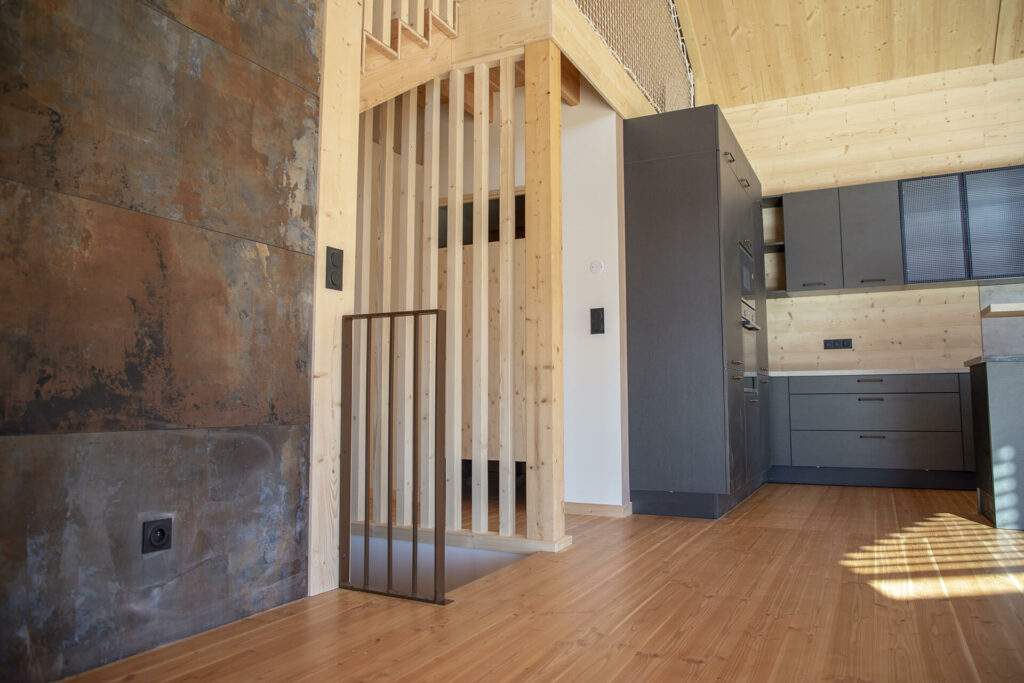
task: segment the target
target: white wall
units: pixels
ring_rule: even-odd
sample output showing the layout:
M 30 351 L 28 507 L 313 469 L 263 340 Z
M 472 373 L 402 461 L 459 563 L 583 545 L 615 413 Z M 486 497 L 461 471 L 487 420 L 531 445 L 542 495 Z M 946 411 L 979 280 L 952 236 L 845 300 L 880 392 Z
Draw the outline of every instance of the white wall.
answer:
M 623 356 L 624 330 L 621 325 L 620 278 L 625 276 L 620 266 L 620 231 L 622 224 L 621 163 L 621 118 L 584 82 L 578 107 L 562 106 L 564 354 L 565 438 L 565 501 L 619 506 L 628 502 L 627 457 L 623 436 L 624 394 Z M 605 308 L 605 335 L 590 335 L 590 308 Z M 604 270 L 596 274 L 589 269 L 593 261 L 603 262 Z

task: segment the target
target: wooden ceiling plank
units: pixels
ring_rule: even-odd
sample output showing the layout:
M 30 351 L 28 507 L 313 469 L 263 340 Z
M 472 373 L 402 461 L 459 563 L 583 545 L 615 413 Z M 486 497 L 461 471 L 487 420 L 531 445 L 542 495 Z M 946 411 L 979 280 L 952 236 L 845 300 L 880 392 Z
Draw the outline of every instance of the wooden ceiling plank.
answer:
M 1024 0 L 1002 0 L 999 13 L 993 59 L 993 63 L 1001 64 L 1011 60 L 1024 58 Z

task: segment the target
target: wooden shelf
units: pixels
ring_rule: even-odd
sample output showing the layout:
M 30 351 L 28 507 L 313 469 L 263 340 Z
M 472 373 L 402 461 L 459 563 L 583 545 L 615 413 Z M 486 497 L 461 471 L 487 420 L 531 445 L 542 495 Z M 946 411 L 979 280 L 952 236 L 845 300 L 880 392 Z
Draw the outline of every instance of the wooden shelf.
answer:
M 998 303 L 985 307 L 981 312 L 981 318 L 987 318 L 1012 317 L 1019 317 L 1024 316 L 1024 303 Z

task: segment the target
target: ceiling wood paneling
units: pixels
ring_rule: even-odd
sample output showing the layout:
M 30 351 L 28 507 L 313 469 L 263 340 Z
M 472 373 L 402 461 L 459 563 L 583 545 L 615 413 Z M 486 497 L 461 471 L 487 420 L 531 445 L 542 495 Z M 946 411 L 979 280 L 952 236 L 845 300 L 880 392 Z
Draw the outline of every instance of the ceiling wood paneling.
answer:
M 1024 56 L 1024 0 L 677 0 L 687 8 L 683 22 L 693 24 L 687 46 L 695 55 L 706 84 L 698 89 L 711 102 L 732 107 L 1014 59 Z

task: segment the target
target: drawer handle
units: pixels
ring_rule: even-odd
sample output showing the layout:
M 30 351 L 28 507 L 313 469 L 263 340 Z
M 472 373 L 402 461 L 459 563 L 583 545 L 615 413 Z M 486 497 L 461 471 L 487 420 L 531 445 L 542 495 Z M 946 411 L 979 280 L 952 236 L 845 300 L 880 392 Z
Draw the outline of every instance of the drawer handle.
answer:
M 745 378 L 742 376 L 732 376 L 731 379 L 734 380 L 742 380 Z
M 827 282 L 807 282 L 802 284 L 803 287 L 816 286 L 827 286 Z
M 882 435 L 860 435 L 859 438 L 862 439 L 886 439 L 886 436 Z
M 735 366 L 744 366 L 744 361 L 730 360 L 730 364 L 734 365 Z
M 884 379 L 878 378 L 874 378 L 872 379 L 856 379 L 857 383 L 880 383 L 884 382 Z
M 759 399 L 755 398 L 750 398 L 749 400 L 748 398 L 748 403 L 758 403 L 759 401 Z
M 886 278 L 870 278 L 868 279 L 861 279 L 861 284 L 867 283 L 882 282 L 886 282 Z
M 727 151 L 723 153 L 724 158 L 726 159 L 728 163 L 733 163 L 735 162 L 735 158 L 733 154 L 732 153 Z
M 750 182 L 745 178 L 740 178 L 739 181 L 742 187 L 747 188 L 751 187 L 750 186 Z
M 880 397 L 858 397 L 857 401 L 873 401 L 880 402 L 884 401 L 884 398 Z

